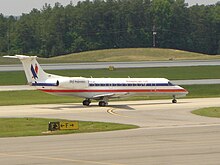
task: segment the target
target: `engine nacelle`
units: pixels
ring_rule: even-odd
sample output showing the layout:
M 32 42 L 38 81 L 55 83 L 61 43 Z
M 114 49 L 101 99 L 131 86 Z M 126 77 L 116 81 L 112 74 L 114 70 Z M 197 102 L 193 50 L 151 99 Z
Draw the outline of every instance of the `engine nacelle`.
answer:
M 87 88 L 89 85 L 88 80 L 84 78 L 68 78 L 70 79 L 66 79 L 64 80 L 62 79 L 57 81 L 59 87 L 66 88 L 76 89 L 80 89 Z

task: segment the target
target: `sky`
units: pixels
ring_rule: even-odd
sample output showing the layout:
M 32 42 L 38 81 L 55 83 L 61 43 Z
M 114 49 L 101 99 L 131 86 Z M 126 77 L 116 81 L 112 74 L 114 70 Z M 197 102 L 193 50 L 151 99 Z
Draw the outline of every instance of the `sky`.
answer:
M 66 5 L 70 3 L 70 1 L 75 5 L 80 0 L 4 0 L 0 0 L 0 13 L 1 13 L 6 16 L 12 15 L 14 16 L 18 16 L 23 14 L 21 13 L 29 13 L 33 8 L 40 9 L 44 6 L 45 3 L 50 4 L 53 6 L 56 2 L 58 2 L 65 6 Z M 212 4 L 214 4 L 220 0 L 186 0 L 184 1 L 190 5 L 190 6 L 192 5 L 199 4 L 199 5 L 203 4 L 207 5 Z

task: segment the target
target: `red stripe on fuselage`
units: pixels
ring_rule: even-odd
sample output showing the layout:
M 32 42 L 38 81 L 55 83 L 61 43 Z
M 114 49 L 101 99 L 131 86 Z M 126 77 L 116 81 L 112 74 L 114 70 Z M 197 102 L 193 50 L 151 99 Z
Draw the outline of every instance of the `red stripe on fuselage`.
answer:
M 95 92 L 93 93 L 98 92 L 106 92 L 104 93 L 109 92 L 113 93 L 120 92 L 154 92 L 158 93 L 163 92 L 168 92 L 166 93 L 173 92 L 177 93 L 180 92 L 188 92 L 184 89 L 155 89 L 157 90 L 151 89 L 117 89 L 119 90 L 115 89 L 114 90 L 112 89 L 108 89 L 110 90 L 104 89 L 105 90 L 99 89 L 91 89 L 87 90 L 83 89 L 65 90 L 47 89 L 38 89 L 44 92 L 53 93 L 71 93 L 88 92 Z

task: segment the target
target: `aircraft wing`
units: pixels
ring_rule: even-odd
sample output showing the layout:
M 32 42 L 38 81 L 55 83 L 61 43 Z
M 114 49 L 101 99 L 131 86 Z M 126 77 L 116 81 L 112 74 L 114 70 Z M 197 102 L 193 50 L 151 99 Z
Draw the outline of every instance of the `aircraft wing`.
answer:
M 129 94 L 128 92 L 124 92 L 122 93 L 118 93 L 120 94 L 114 93 L 109 93 L 98 95 L 93 96 L 93 99 L 103 99 L 104 97 L 111 98 L 117 98 L 122 97 Z

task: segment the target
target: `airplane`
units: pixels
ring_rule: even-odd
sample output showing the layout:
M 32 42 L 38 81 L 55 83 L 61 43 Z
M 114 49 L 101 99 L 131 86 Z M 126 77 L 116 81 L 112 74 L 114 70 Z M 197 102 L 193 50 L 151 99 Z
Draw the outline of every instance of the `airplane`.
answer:
M 98 105 L 102 107 L 108 105 L 109 99 L 116 98 L 132 96 L 141 96 L 139 95 L 148 96 L 169 96 L 173 98 L 172 103 L 177 103 L 176 98 L 185 96 L 189 93 L 187 90 L 177 85 L 172 84 L 168 79 L 164 78 L 96 78 L 74 77 L 67 77 L 46 73 L 39 64 L 36 59 L 38 57 L 36 56 L 14 55 L 16 56 L 3 56 L 9 58 L 14 58 L 18 59 L 22 62 L 26 77 L 29 85 L 36 87 L 39 90 L 50 94 L 64 96 L 74 96 L 84 98 L 82 104 L 85 106 L 89 106 L 92 100 L 97 100 L 99 101 Z

